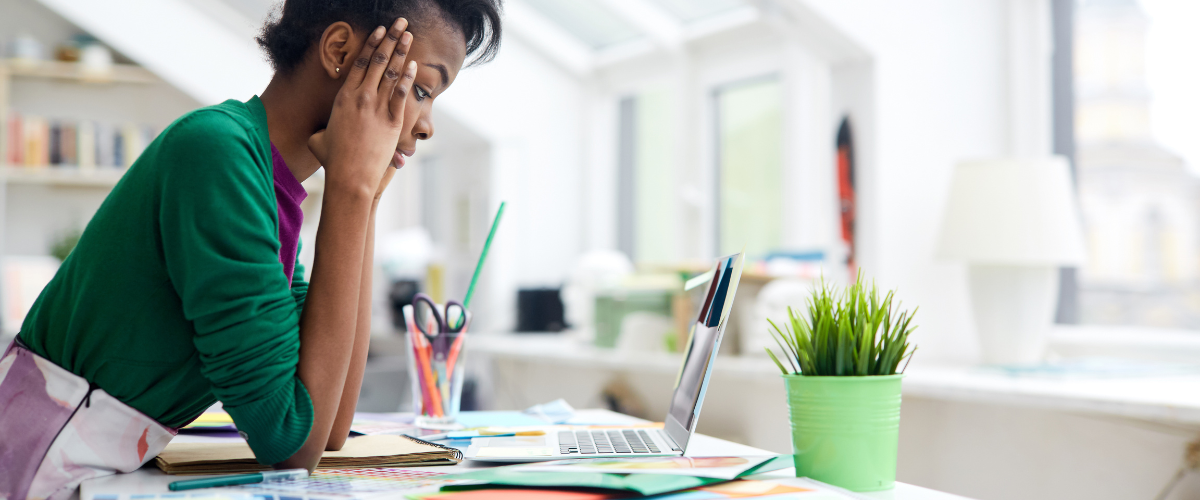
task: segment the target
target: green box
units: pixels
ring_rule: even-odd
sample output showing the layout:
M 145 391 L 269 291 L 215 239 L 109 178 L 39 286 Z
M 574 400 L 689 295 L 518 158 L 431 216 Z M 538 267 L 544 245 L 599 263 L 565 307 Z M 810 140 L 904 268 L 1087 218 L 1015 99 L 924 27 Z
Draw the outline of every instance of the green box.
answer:
M 617 290 L 608 292 L 603 292 L 596 295 L 594 315 L 595 321 L 595 345 L 599 347 L 614 348 L 620 335 L 621 323 L 628 314 L 635 312 L 648 312 L 662 315 L 668 317 L 672 317 L 671 298 L 673 292 L 665 290 Z

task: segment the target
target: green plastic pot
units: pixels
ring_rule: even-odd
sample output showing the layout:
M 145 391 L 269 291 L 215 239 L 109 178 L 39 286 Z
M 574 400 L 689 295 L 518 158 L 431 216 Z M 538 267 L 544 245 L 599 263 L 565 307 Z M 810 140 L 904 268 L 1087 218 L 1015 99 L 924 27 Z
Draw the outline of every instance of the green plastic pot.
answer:
M 784 375 L 792 424 L 796 476 L 810 478 L 854 491 L 875 491 L 891 489 L 894 485 L 897 455 L 901 397 L 901 375 L 877 376 L 818 376 Z

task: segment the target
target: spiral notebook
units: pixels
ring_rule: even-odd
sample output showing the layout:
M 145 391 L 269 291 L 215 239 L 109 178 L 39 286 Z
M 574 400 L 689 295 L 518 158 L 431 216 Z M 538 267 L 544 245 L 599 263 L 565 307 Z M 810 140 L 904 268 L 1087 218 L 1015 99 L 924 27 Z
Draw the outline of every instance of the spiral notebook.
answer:
M 348 439 L 340 451 L 325 451 L 317 469 L 343 469 L 377 467 L 404 467 L 434 465 L 453 465 L 462 461 L 462 454 L 459 450 L 403 435 L 372 435 Z M 271 469 L 255 460 L 253 452 L 245 442 L 223 443 L 171 443 L 155 460 L 157 466 L 168 474 L 199 474 L 252 472 Z

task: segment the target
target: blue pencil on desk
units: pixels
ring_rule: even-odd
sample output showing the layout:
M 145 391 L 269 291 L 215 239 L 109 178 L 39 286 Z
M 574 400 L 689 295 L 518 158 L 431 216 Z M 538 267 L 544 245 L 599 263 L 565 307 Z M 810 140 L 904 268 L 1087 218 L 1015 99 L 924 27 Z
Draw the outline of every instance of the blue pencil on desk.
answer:
M 287 469 L 283 470 L 266 471 L 257 473 L 186 480 L 172 482 L 167 487 L 172 491 L 178 491 L 203 488 L 249 484 L 259 483 L 267 481 L 276 481 L 308 478 L 310 472 L 306 469 Z

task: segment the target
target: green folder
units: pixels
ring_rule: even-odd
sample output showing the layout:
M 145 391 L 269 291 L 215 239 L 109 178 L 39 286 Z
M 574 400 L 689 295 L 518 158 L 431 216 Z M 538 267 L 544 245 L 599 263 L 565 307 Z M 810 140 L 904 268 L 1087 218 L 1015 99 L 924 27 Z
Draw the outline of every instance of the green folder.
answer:
M 460 479 L 478 481 L 473 484 L 444 486 L 441 491 L 449 491 L 485 488 L 491 486 L 517 486 L 547 488 L 595 488 L 635 492 L 641 495 L 655 495 L 689 489 L 729 481 L 725 479 L 677 475 L 634 473 L 629 474 L 572 472 L 522 472 L 519 467 L 497 467 L 444 476 L 439 479 Z M 744 472 L 740 477 L 771 471 L 793 466 L 793 455 L 781 455 L 766 461 L 759 465 Z M 409 496 L 419 500 L 427 494 Z

